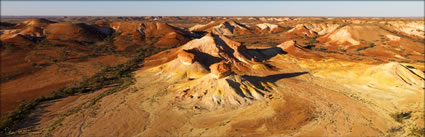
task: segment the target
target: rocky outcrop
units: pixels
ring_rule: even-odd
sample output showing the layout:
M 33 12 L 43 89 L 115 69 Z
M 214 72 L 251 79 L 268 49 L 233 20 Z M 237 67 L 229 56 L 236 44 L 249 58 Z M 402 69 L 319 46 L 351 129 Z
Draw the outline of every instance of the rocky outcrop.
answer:
M 228 65 L 225 61 L 221 61 L 221 62 L 213 64 L 210 66 L 210 70 L 212 74 L 213 74 L 215 78 L 220 79 L 218 78 L 222 78 L 229 75 L 231 73 L 231 69 L 229 63 Z
M 279 26 L 275 24 L 263 23 L 261 24 L 257 24 L 256 27 L 256 31 L 259 32 L 268 33 L 277 32 L 282 30 L 282 27 Z
M 183 50 L 179 52 L 177 56 L 178 56 L 178 59 L 183 63 L 181 64 L 188 65 L 193 64 L 195 60 L 195 55 L 192 53 L 190 53 L 184 50 Z
M 277 46 L 278 47 L 285 51 L 293 49 L 298 49 L 300 48 L 298 44 L 297 44 L 295 40 L 288 40 L 290 41 L 286 41 L 282 43 Z

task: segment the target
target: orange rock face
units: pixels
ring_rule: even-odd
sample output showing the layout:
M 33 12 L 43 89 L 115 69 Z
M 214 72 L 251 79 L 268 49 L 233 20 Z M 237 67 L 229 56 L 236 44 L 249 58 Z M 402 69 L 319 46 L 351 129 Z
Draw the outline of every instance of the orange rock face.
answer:
M 288 40 L 290 41 L 285 41 L 285 42 L 277 46 L 278 47 L 282 49 L 284 51 L 288 52 L 292 52 L 296 50 L 300 50 L 300 46 L 299 48 L 296 42 L 297 41 L 292 40 Z
M 302 47 L 303 46 L 298 45 L 296 41 L 292 40 L 290 40 L 285 42 L 284 42 L 277 46 L 278 47 L 282 49 L 284 51 L 291 55 L 298 57 L 301 57 L 316 58 L 320 56 L 313 54 L 312 55 L 312 51 Z
M 178 56 L 179 59 L 183 64 L 188 65 L 192 64 L 195 60 L 195 55 L 193 53 L 189 53 L 189 52 L 182 50 L 184 51 L 180 51 L 177 56 Z
M 214 75 L 217 79 L 222 78 L 229 75 L 231 72 L 231 70 L 230 65 L 223 61 L 221 61 L 221 62 L 213 64 L 209 67 L 211 71 L 212 75 L 213 73 Z

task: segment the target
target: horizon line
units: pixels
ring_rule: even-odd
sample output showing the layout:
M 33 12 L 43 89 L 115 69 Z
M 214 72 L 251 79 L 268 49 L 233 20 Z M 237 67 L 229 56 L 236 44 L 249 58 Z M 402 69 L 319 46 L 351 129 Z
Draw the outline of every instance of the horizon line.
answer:
M 365 18 L 424 18 L 425 16 L 301 16 L 286 16 L 288 15 L 282 16 L 270 16 L 266 15 L 262 16 L 258 16 L 240 15 L 232 15 L 228 16 L 218 15 L 214 16 L 208 15 L 202 16 L 204 15 L 182 15 L 178 16 L 174 15 L 168 16 L 170 15 L 144 15 L 140 16 L 134 15 L 112 15 L 108 16 L 102 15 L 0 15 L 1 18 L 6 17 L 320 17 L 325 18 L 329 17 L 340 18 L 348 18 L 352 17 Z

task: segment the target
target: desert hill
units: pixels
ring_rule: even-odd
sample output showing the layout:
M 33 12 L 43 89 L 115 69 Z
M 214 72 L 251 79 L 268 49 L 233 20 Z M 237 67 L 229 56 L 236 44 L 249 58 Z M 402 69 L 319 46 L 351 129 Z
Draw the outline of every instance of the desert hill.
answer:
M 166 47 L 178 45 L 183 44 L 188 41 L 194 37 L 198 37 L 196 35 L 178 28 L 172 26 L 164 23 L 156 22 L 151 23 L 125 22 L 112 22 L 110 25 L 111 28 L 115 30 L 116 33 L 120 34 L 114 38 L 114 44 L 118 46 L 118 49 L 122 50 L 134 44 L 138 44 L 142 43 L 151 44 L 158 47 Z M 142 46 L 144 45 L 139 45 Z
M 278 32 L 283 30 L 283 28 L 275 24 L 263 23 L 259 24 L 257 24 L 256 31 L 262 32 L 265 33 L 269 33 Z
M 106 35 L 99 31 L 96 27 L 85 24 L 80 23 L 82 24 L 61 23 L 54 23 L 56 24 L 51 24 L 46 27 L 44 31 L 47 40 L 71 41 L 86 42 L 91 42 L 91 43 L 103 40 L 106 36 Z
M 189 28 L 190 31 L 197 31 L 214 32 L 212 33 L 228 36 L 239 35 L 250 34 L 252 33 L 249 27 L 247 26 L 232 20 L 228 20 L 230 21 L 211 22 L 207 24 L 203 25 L 196 25 L 193 27 Z
M 287 31 L 286 34 L 290 36 L 298 36 L 306 38 L 310 37 L 314 37 L 318 35 L 318 33 L 312 30 L 311 30 L 304 25 L 303 24 L 299 24 L 297 25 L 293 28 Z
M 254 74 L 258 72 L 267 72 L 268 68 L 264 63 L 255 61 L 244 46 L 239 43 L 222 36 L 209 33 L 205 36 L 199 39 L 193 40 L 179 48 L 181 49 L 173 52 L 177 52 L 177 58 L 165 64 L 157 66 L 152 70 L 161 72 L 164 76 L 158 76 L 161 77 L 169 77 L 172 79 L 165 79 L 162 81 L 192 79 L 189 83 L 178 85 L 175 89 L 182 95 L 180 97 L 202 98 L 201 102 L 208 108 L 222 104 L 223 105 L 238 105 L 245 104 L 253 99 L 260 100 L 264 99 L 265 94 L 269 94 L 270 91 L 266 91 L 255 86 L 247 80 L 240 76 L 244 74 Z M 233 83 L 242 83 L 241 88 L 233 89 Z M 211 85 L 211 87 L 199 86 L 200 85 Z M 183 87 L 188 87 L 187 89 Z M 239 93 L 241 91 L 244 93 Z

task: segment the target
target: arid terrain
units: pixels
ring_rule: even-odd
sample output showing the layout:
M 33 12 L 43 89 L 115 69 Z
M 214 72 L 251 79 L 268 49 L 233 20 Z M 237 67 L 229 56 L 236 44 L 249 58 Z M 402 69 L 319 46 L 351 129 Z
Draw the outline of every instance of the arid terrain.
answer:
M 0 135 L 11 136 L 59 136 L 97 137 L 102 136 L 138 136 L 142 137 L 155 136 L 366 136 L 425 136 L 424 90 L 425 70 L 424 18 L 341 18 L 319 17 L 44 17 L 3 17 L 0 23 L 1 58 Z

